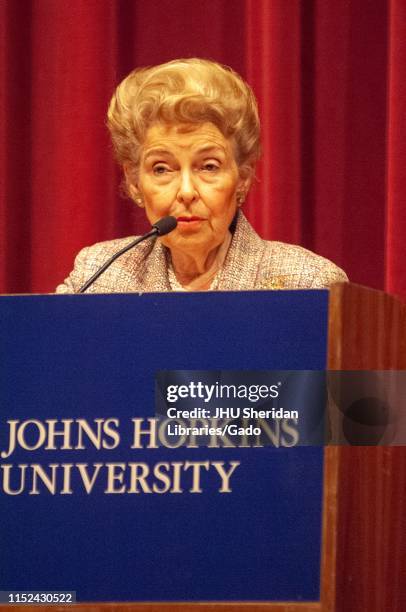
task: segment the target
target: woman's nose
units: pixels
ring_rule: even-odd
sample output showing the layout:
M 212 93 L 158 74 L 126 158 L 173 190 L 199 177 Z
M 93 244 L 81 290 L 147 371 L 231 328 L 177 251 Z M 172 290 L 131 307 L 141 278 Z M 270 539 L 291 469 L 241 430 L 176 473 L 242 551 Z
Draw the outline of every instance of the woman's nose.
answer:
M 187 204 L 193 203 L 199 197 L 193 177 L 192 173 L 189 170 L 181 172 L 180 181 L 177 197 L 178 201 Z

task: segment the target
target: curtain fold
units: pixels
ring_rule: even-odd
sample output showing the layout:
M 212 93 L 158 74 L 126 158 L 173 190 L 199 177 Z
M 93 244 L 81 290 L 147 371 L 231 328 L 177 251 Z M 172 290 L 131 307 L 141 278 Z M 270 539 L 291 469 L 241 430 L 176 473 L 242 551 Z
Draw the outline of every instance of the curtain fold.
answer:
M 268 2 L 264 0 L 247 0 L 246 58 L 247 79 L 257 96 L 261 118 L 263 155 L 257 171 L 257 179 L 254 183 L 247 208 L 248 217 L 264 238 L 300 243 L 305 239 L 302 223 L 301 207 L 302 177 L 301 88 L 301 9 L 299 0 L 294 0 L 288 3 L 283 0 Z
M 391 0 L 390 9 L 389 30 L 390 34 L 388 94 L 387 93 L 388 108 L 387 167 L 388 171 L 387 182 L 387 220 L 386 243 L 386 266 L 385 287 L 387 291 L 406 297 L 406 127 L 406 4 L 401 0 Z
M 105 122 L 106 107 L 116 83 L 134 67 L 186 56 L 205 56 L 230 65 L 248 79 L 258 97 L 263 127 L 263 157 L 245 211 L 258 232 L 266 238 L 301 244 L 335 261 L 345 269 L 352 280 L 406 297 L 406 264 L 403 245 L 406 239 L 405 178 L 406 94 L 403 76 L 406 69 L 405 3 L 400 0 L 368 2 L 337 2 L 289 0 L 213 0 L 209 3 L 191 3 L 187 0 L 34 0 L 23 2 L 4 0 L 0 4 L 0 115 L 2 135 L 0 150 L 0 292 L 48 292 L 70 272 L 75 252 L 87 244 L 143 231 L 147 226 L 140 212 L 119 196 L 120 173 L 113 162 Z

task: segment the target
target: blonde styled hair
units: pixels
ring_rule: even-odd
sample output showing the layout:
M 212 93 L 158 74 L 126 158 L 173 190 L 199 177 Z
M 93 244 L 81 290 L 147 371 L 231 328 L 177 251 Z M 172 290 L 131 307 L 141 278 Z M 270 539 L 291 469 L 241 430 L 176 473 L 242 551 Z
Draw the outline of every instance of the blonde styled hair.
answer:
M 254 165 L 260 154 L 260 129 L 257 105 L 253 92 L 246 82 L 231 68 L 209 60 L 195 58 L 174 60 L 157 66 L 135 69 L 118 85 L 109 105 L 107 123 L 111 136 L 117 160 L 122 165 L 127 163 L 137 166 L 140 158 L 140 151 L 148 129 L 153 123 L 159 121 L 171 124 L 212 122 L 222 133 L 225 137 L 234 139 L 236 161 L 241 173 L 250 176 Z

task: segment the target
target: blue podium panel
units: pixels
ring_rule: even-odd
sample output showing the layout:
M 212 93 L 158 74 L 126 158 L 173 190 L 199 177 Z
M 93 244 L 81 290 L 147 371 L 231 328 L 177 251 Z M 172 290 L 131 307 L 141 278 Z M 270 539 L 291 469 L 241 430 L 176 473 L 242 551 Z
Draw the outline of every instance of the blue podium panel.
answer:
M 323 456 L 321 448 L 269 446 L 254 448 L 232 446 L 171 448 L 161 434 L 155 416 L 154 383 L 158 370 L 323 370 L 326 364 L 328 291 L 286 291 L 282 292 L 241 292 L 58 296 L 5 296 L 0 299 L 1 410 L 0 417 L 0 538 L 0 590 L 76 590 L 78 601 L 170 601 L 319 600 Z

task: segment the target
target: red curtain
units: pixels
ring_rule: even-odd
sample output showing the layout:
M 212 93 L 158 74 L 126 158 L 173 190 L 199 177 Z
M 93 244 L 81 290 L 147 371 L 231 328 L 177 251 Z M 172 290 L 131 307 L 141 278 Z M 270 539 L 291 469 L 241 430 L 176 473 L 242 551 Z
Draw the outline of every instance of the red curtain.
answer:
M 406 148 L 406 3 L 402 0 L 392 0 L 389 22 L 390 41 L 389 48 L 388 88 L 387 95 L 388 103 L 387 122 L 388 156 L 387 201 L 386 262 L 386 274 L 385 285 L 388 291 L 406 296 Z
M 406 87 L 403 80 L 406 69 L 406 6 L 403 0 L 364 2 L 326 2 L 322 0 L 311 2 L 286 2 L 282 0 L 248 0 L 247 55 L 247 78 L 254 87 L 261 104 L 264 130 L 264 153 L 255 195 L 250 204 L 250 217 L 256 227 L 261 228 L 265 236 L 300 243 L 336 261 L 348 272 L 351 280 L 406 296 L 406 261 L 404 243 L 406 239 Z
M 299 243 L 339 263 L 354 281 L 406 296 L 406 259 L 403 246 L 406 236 L 406 87 L 403 76 L 406 70 L 406 7 L 403 0 L 348 1 L 294 0 L 213 0 L 201 3 L 179 0 L 40 0 L 20 2 L 0 1 L 1 140 L 0 157 L 0 292 L 49 292 L 70 271 L 75 253 L 85 244 L 142 231 L 147 225 L 131 203 L 118 196 L 120 175 L 113 162 L 105 124 L 106 108 L 115 84 L 135 66 L 158 63 L 181 56 L 205 56 L 230 65 L 246 77 L 258 95 L 263 125 L 263 157 L 246 211 L 255 228 L 265 237 Z

